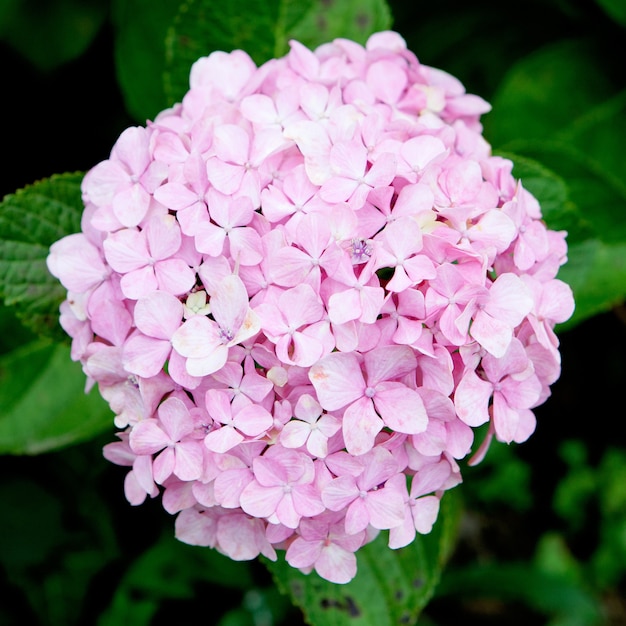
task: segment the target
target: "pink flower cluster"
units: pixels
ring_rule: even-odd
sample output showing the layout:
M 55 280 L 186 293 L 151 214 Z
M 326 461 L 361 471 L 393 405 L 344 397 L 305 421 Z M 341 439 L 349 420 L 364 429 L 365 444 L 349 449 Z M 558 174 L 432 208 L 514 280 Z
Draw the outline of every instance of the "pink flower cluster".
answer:
M 132 505 L 161 494 L 164 508 L 176 516 L 176 535 L 184 542 L 213 547 L 234 559 L 276 558 L 275 549 L 284 549 L 291 566 L 342 584 L 356 575 L 355 551 L 386 529 L 390 548 L 405 546 L 434 525 L 443 492 L 461 482 L 459 463 L 474 447 L 474 427 L 489 425 L 470 462 L 479 462 L 493 437 L 504 442 L 523 442 L 536 427 L 532 409 L 544 401 L 561 368 L 554 323 L 566 321 L 574 309 L 571 289 L 555 277 L 566 256 L 565 233 L 547 230 L 537 200 L 512 176 L 512 162 L 492 155 L 478 119 L 490 106 L 445 72 L 421 65 L 396 32 L 373 34 L 365 47 L 341 38 L 312 51 L 293 41 L 288 55 L 257 67 L 245 52 L 215 52 L 192 65 L 189 91 L 182 102 L 144 126 L 123 131 L 109 157 L 88 172 L 82 185 L 85 208 L 81 231 L 52 245 L 47 266 L 69 291 L 61 310 L 61 325 L 72 338 L 72 355 L 114 410 L 120 440 L 105 447 L 105 458 L 128 467 L 124 493 Z

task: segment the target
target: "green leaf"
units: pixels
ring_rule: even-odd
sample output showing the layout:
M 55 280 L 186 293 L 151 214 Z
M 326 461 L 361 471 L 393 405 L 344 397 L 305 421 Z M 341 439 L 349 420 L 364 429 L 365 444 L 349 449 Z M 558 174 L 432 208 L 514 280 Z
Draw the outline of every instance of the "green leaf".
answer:
M 112 17 L 115 30 L 115 59 L 118 82 L 121 87 L 127 111 L 141 123 L 154 118 L 156 114 L 167 107 L 167 99 L 163 90 L 162 76 L 165 68 L 165 41 L 167 30 L 171 25 L 178 10 L 181 0 L 164 0 L 157 2 L 150 0 L 113 0 L 112 9 Z
M 562 626 L 597 626 L 602 623 L 602 609 L 599 602 L 584 585 L 558 573 L 544 571 L 530 563 L 495 563 L 473 564 L 461 569 L 446 572 L 437 595 L 441 603 L 448 595 L 456 600 L 476 602 L 497 598 L 498 603 L 514 604 L 518 603 L 553 618 L 550 622 L 541 619 L 540 623 L 558 624 Z
M 0 11 L 0 38 L 8 43 L 33 64 L 43 71 L 47 71 L 78 57 L 85 51 L 100 29 L 107 15 L 108 3 L 104 0 L 24 0 L 7 2 L 3 1 Z
M 622 0 L 595 0 L 612 19 L 623 26 L 626 26 L 626 3 Z
M 151 623 L 151 618 L 157 613 L 162 602 L 169 599 L 194 599 L 198 585 L 203 582 L 218 586 L 239 589 L 250 588 L 253 584 L 247 563 L 234 561 L 209 548 L 190 546 L 177 540 L 168 532 L 132 563 L 121 580 L 110 605 L 98 622 L 98 626 L 116 626 L 120 624 L 147 625 Z
M 14 194 L 6 196 L 0 204 L 0 296 L 6 305 L 14 308 L 20 320 L 35 331 L 59 338 L 64 337 L 58 324 L 58 308 L 66 293 L 59 281 L 48 272 L 46 261 L 50 245 L 65 236 L 80 231 L 80 221 L 83 210 L 80 187 L 82 173 L 69 173 L 50 177 L 18 191 Z
M 311 8 L 287 33 L 289 37 L 297 40 L 312 49 L 323 43 L 331 41 L 336 38 L 346 38 L 364 44 L 372 33 L 390 28 L 392 23 L 391 13 L 387 4 L 382 0 L 318 0 Z
M 509 146 L 509 142 L 532 140 L 554 140 L 559 138 L 559 133 L 569 130 L 580 120 L 585 118 L 594 107 L 615 95 L 615 88 L 608 76 L 599 70 L 603 62 L 591 44 L 583 40 L 565 40 L 546 46 L 523 58 L 508 71 L 492 100 L 493 109 L 484 119 L 485 136 L 496 148 L 516 150 Z
M 79 364 L 71 361 L 69 348 L 46 340 L 40 340 L 26 345 L 0 357 L 0 454 L 37 454 L 89 439 L 112 427 L 113 415 L 95 388 L 89 394 L 85 393 L 85 377 Z
M 16 316 L 13 307 L 0 306 L 0 355 L 10 351 L 35 339 L 37 337 L 23 325 Z
M 303 610 L 307 622 L 313 626 L 391 626 L 416 623 L 417 617 L 433 595 L 443 568 L 451 552 L 456 536 L 460 510 L 460 503 L 456 493 L 446 493 L 442 500 L 439 518 L 430 534 L 417 536 L 413 543 L 399 550 L 392 550 L 387 547 L 387 533 L 382 533 L 371 543 L 357 551 L 358 569 L 357 576 L 350 582 L 344 585 L 333 584 L 323 579 L 314 572 L 306 575 L 291 567 L 281 558 L 275 562 L 264 560 L 280 588 L 291 596 L 293 602 Z
M 197 59 L 217 50 L 229 52 L 235 49 L 245 50 L 258 65 L 287 53 L 289 40 L 295 38 L 312 48 L 338 37 L 347 37 L 363 44 L 371 33 L 391 27 L 391 15 L 385 0 L 249 0 L 237 3 L 221 3 L 208 0 L 185 0 L 167 36 L 166 70 L 164 77 L 165 89 L 171 105 L 179 101 L 188 89 L 190 67 Z

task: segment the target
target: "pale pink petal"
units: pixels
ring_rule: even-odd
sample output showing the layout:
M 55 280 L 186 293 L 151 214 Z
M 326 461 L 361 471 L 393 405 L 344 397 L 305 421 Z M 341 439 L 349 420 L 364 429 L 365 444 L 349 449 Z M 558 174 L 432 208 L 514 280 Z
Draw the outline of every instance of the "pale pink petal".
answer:
M 219 453 L 224 453 L 230 450 L 244 440 L 244 436 L 231 426 L 224 426 L 208 433 L 204 439 L 204 445 L 211 451 Z
M 501 394 L 495 394 L 493 401 L 493 423 L 496 435 L 498 439 L 507 443 L 511 443 L 514 439 L 519 426 L 520 416 L 517 410 L 509 406 Z
M 155 275 L 153 266 L 147 265 L 146 266 L 129 272 L 121 277 L 120 284 L 120 288 L 126 298 L 137 300 L 147 296 L 158 289 L 158 283 Z
M 249 308 L 249 304 L 247 292 L 245 286 L 240 278 L 233 274 L 225 278 L 218 284 L 218 288 L 212 296 L 210 304 L 213 316 L 218 325 L 225 330 L 227 329 L 235 334 L 242 325 Z
M 367 353 L 364 358 L 364 363 L 367 374 L 367 382 L 369 386 L 376 386 L 379 382 L 392 379 L 397 378 L 414 371 L 417 366 L 417 360 L 412 349 L 406 346 L 384 346 L 386 347 L 377 348 Z
M 251 472 L 248 468 L 235 468 L 221 472 L 216 478 L 214 482 L 214 495 L 217 501 L 225 508 L 236 508 L 240 506 L 239 499 L 241 493 L 246 486 L 253 480 L 253 476 Z
M 240 505 L 243 510 L 250 515 L 261 518 L 267 518 L 274 514 L 279 503 L 284 496 L 284 494 L 282 486 L 268 487 L 264 487 L 253 481 L 246 486 L 242 492 L 240 498 Z
M 202 315 L 195 315 L 187 320 L 175 330 L 172 336 L 172 345 L 176 351 L 184 357 L 201 358 L 211 355 L 221 343 L 221 339 L 219 333 L 219 329 L 213 321 Z M 181 318 L 182 316 L 182 304 L 181 306 Z
M 359 491 L 353 477 L 344 475 L 334 479 L 323 488 L 322 495 L 322 501 L 327 508 L 334 511 L 340 511 L 351 503 L 354 499 L 358 497 Z
M 181 442 L 176 445 L 176 457 L 173 472 L 178 478 L 184 481 L 193 481 L 197 480 L 201 477 L 203 469 L 203 454 L 201 446 L 201 442 L 190 440 L 189 441 Z
M 440 499 L 435 496 L 425 496 L 416 500 L 413 509 L 413 518 L 415 529 L 421 534 L 426 534 L 430 533 L 435 522 L 438 516 L 440 505 Z
M 318 400 L 323 408 L 331 411 L 339 409 L 361 397 L 365 388 L 365 384 L 358 360 L 353 354 L 336 352 L 323 358 L 310 368 L 309 377 L 316 391 Z
M 487 422 L 489 420 L 488 407 L 489 400 L 493 392 L 493 388 L 492 384 L 479 378 L 474 371 L 469 371 L 463 377 L 459 383 L 455 392 L 454 399 L 455 408 L 460 419 L 468 425 L 475 427 Z
M 355 554 L 344 549 L 334 543 L 324 546 L 320 555 L 315 564 L 315 569 L 320 576 L 333 583 L 339 584 L 343 584 L 347 583 L 355 577 L 357 569 L 357 563 Z
M 169 341 L 165 340 L 156 339 L 139 334 L 135 334 L 130 337 L 123 346 L 123 361 L 125 369 L 129 372 L 145 378 L 150 378 L 162 371 L 163 366 L 171 351 L 171 345 Z
M 347 508 L 345 520 L 345 530 L 347 534 L 356 534 L 365 530 L 370 523 L 370 512 L 366 502 L 363 498 L 356 498 Z M 368 498 L 372 494 L 368 494 Z
M 321 554 L 323 543 L 320 541 L 305 541 L 302 537 L 298 537 L 291 543 L 290 543 L 285 555 L 285 559 L 292 567 L 299 568 L 307 568 L 312 567 Z
M 174 470 L 176 460 L 174 447 L 167 447 L 154 459 L 153 466 L 154 481 L 159 484 L 163 484 L 167 478 L 171 476 Z
M 247 436 L 255 437 L 260 435 L 273 426 L 273 417 L 267 410 L 260 406 L 250 404 L 239 411 L 234 418 L 235 427 Z
M 342 428 L 343 436 L 347 451 L 351 454 L 358 455 L 364 454 L 373 448 L 376 436 L 384 426 L 383 420 L 377 415 L 372 402 L 369 398 L 362 397 L 347 408 L 344 413 L 342 423 Z
M 200 511 L 195 508 L 189 508 L 180 512 L 176 519 L 175 526 L 175 535 L 178 540 L 191 545 L 214 547 L 216 542 L 216 519 L 210 509 Z
M 139 184 L 134 184 L 126 189 L 115 194 L 112 202 L 113 212 L 122 225 L 129 228 L 139 225 L 146 215 L 151 201 L 151 197 L 145 189 Z
M 311 433 L 311 429 L 310 425 L 299 420 L 291 420 L 282 428 L 280 435 L 280 441 L 285 447 L 292 448 L 298 448 L 302 446 L 306 443 L 308 437 Z
M 493 317 L 483 310 L 479 310 L 474 317 L 470 330 L 470 335 L 483 347 L 491 354 L 498 358 L 503 356 L 506 352 L 510 344 L 513 337 L 513 328 L 506 322 Z
M 147 265 L 149 261 L 149 254 L 145 237 L 141 232 L 133 229 L 124 229 L 112 234 L 104 241 L 103 246 L 106 259 L 109 264 L 114 270 L 123 274 L 143 267 Z
M 367 496 L 366 504 L 369 515 L 370 523 L 374 528 L 383 529 L 388 529 L 401 524 L 404 520 L 405 514 L 405 510 L 403 498 L 400 492 L 389 487 L 385 487 L 376 491 L 369 492 Z M 404 476 L 400 477 L 405 480 Z
M 387 426 L 395 431 L 410 434 L 417 434 L 424 431 L 428 424 L 428 417 L 422 399 L 416 391 L 399 383 L 383 383 L 377 391 L 373 399 L 377 411 Z
M 179 300 L 169 293 L 156 291 L 137 301 L 134 311 L 134 317 L 137 328 L 144 334 L 158 339 L 169 340 L 181 324 L 183 313 L 183 306 Z
M 96 246 L 91 243 L 83 233 L 77 233 L 65 237 L 50 246 L 50 253 L 47 258 L 47 266 L 51 273 L 58 278 L 69 291 L 84 292 L 106 279 L 108 272 L 102 258 L 101 253 Z
M 196 276 L 184 260 L 176 258 L 171 258 L 157 263 L 154 267 L 154 272 L 158 288 L 163 291 L 176 295 L 181 295 L 187 293 L 194 285 L 196 281 Z
M 131 431 L 129 442 L 131 448 L 134 453 L 142 455 L 149 455 L 158 452 L 171 443 L 171 439 L 161 428 L 156 419 L 145 419 L 136 424 Z

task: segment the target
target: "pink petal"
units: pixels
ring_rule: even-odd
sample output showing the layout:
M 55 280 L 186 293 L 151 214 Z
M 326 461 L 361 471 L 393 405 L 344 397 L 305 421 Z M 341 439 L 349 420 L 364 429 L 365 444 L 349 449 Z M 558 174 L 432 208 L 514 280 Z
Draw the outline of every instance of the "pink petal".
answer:
M 376 414 L 372 401 L 368 398 L 362 397 L 348 407 L 345 411 L 343 416 L 342 427 L 343 436 L 347 451 L 351 454 L 358 455 L 364 454 L 373 448 L 376 436 L 384 426 L 383 420 Z
M 139 225 L 146 215 L 151 201 L 151 197 L 145 189 L 139 184 L 133 184 L 133 185 L 115 195 L 112 202 L 113 212 L 122 225 L 129 228 Z
M 247 468 L 234 468 L 223 472 L 216 477 L 214 484 L 214 496 L 221 506 L 228 508 L 236 508 L 240 506 L 239 499 L 240 495 L 243 490 L 253 479 L 251 471 Z
M 145 378 L 150 378 L 157 375 L 161 370 L 171 351 L 171 346 L 169 341 L 157 339 L 139 334 L 135 334 L 130 337 L 123 346 L 123 361 L 125 369 L 129 372 Z
M 156 291 L 137 301 L 134 311 L 134 317 L 137 328 L 144 334 L 158 339 L 169 340 L 181 324 L 183 313 L 183 306 L 177 298 L 166 292 Z
M 459 383 L 455 392 L 454 399 L 455 408 L 460 419 L 468 425 L 474 427 L 479 426 L 489 421 L 488 406 L 489 400 L 492 394 L 493 388 L 492 384 L 479 378 L 473 371 L 469 371 L 463 377 Z
M 144 455 L 149 455 L 154 454 L 162 449 L 171 443 L 171 439 L 161 428 L 156 419 L 149 418 L 141 421 L 136 424 L 131 431 L 129 441 L 130 446 L 135 454 Z
M 261 406 L 251 404 L 239 411 L 234 418 L 234 423 L 238 430 L 251 437 L 255 437 L 260 435 L 273 426 L 273 418 L 271 414 Z
M 312 366 L 309 372 L 309 377 L 316 391 L 318 400 L 323 408 L 331 411 L 339 409 L 361 397 L 365 388 L 365 384 L 358 360 L 353 354 L 336 352 L 325 357 Z
M 315 570 L 320 576 L 333 583 L 339 584 L 343 584 L 347 583 L 355 577 L 357 569 L 356 557 L 354 553 L 348 551 L 333 543 L 324 546 L 320 555 L 315 564 Z
M 370 513 L 366 502 L 361 498 L 356 498 L 347 508 L 345 520 L 345 529 L 347 534 L 353 535 L 365 530 L 370 523 Z M 367 495 L 368 499 L 370 494 Z
M 492 355 L 497 358 L 502 357 L 506 352 L 510 344 L 513 337 L 513 328 L 506 322 L 491 316 L 483 310 L 479 310 L 476 314 L 470 328 L 470 335 L 484 348 Z
M 428 423 L 428 417 L 422 399 L 416 391 L 399 383 L 384 383 L 379 386 L 385 388 L 377 390 L 373 400 L 377 411 L 387 426 L 395 431 L 410 434 L 417 434 L 426 430 Z
M 123 229 L 108 236 L 103 245 L 105 256 L 110 266 L 117 272 L 124 274 L 143 267 L 147 265 L 149 261 L 149 253 L 147 247 L 145 236 L 139 231 L 132 229 Z
M 235 334 L 242 325 L 249 308 L 249 304 L 248 295 L 245 286 L 240 278 L 236 275 L 232 274 L 220 281 L 217 288 L 210 301 L 211 307 L 211 311 L 215 320 L 220 327 L 228 330 Z
M 219 334 L 219 329 L 213 321 L 202 315 L 195 315 L 187 320 L 175 330 L 172 336 L 172 345 L 176 351 L 184 357 L 197 358 L 202 358 L 211 355 L 215 350 L 222 343 Z
M 301 537 L 297 537 L 289 546 L 285 555 L 286 560 L 293 568 L 305 568 L 312 567 L 321 554 L 323 543 L 320 541 L 306 541 Z
M 212 374 L 222 368 L 227 361 L 228 357 L 228 348 L 221 344 L 214 347 L 214 351 L 205 356 L 196 358 L 192 357 L 186 359 L 186 369 L 189 374 L 194 377 L 203 377 Z
M 369 492 L 366 500 L 366 504 L 369 515 L 370 523 L 374 528 L 383 529 L 388 529 L 401 524 L 404 520 L 405 512 L 404 501 L 400 492 L 393 489 L 393 487 L 385 487 L 376 491 Z M 403 475 L 401 480 L 405 480 Z
M 302 446 L 306 443 L 308 437 L 311 433 L 310 425 L 298 420 L 290 420 L 283 428 L 280 434 L 280 441 L 282 445 L 288 448 L 298 448 Z
M 196 281 L 196 275 L 189 267 L 186 262 L 178 258 L 172 258 L 155 263 L 154 270 L 157 284 L 160 290 L 176 295 L 181 295 L 187 293 L 194 285 Z
M 327 508 L 333 511 L 340 511 L 351 503 L 354 499 L 358 497 L 359 491 L 356 485 L 354 478 L 350 476 L 344 475 L 336 478 L 329 482 L 324 488 L 322 492 L 322 501 Z
M 176 455 L 175 464 L 173 472 L 180 480 L 187 481 L 194 481 L 200 479 L 203 471 L 203 454 L 201 446 L 201 442 L 191 440 L 176 444 Z
M 510 273 L 500 274 L 489 290 L 489 299 L 485 307 L 486 311 L 494 317 L 507 323 L 512 327 L 517 326 L 532 309 L 534 302 L 530 291 L 523 281 L 516 275 Z
M 361 294 L 357 289 L 349 288 L 345 288 L 340 291 L 333 293 L 330 297 L 328 303 L 328 312 L 330 320 L 334 324 L 343 324 L 360 318 L 362 314 L 362 307 Z
M 168 182 L 155 190 L 154 195 L 156 200 L 171 210 L 178 211 L 192 205 L 198 201 L 198 194 L 191 190 L 185 185 L 175 182 Z
M 274 514 L 279 503 L 284 495 L 282 486 L 264 487 L 253 481 L 246 486 L 242 492 L 240 498 L 240 505 L 243 510 L 250 515 L 261 518 L 267 518 Z
M 174 470 L 176 458 L 175 457 L 175 451 L 173 447 L 167 447 L 156 457 L 153 463 L 153 469 L 154 479 L 156 483 L 161 484 L 168 478 L 171 476 Z
M 244 437 L 231 426 L 223 426 L 220 428 L 212 431 L 207 434 L 204 440 L 204 445 L 211 451 L 219 453 L 224 453 L 231 449 L 243 441 Z
M 416 370 L 417 366 L 417 360 L 412 349 L 407 346 L 384 346 L 386 347 L 377 348 L 367 353 L 364 358 L 364 363 L 367 374 L 367 380 L 368 386 L 376 386 L 379 382 L 401 377 Z
M 67 236 L 51 245 L 47 262 L 48 268 L 53 275 L 60 279 L 64 286 L 71 291 L 82 293 L 106 279 L 108 272 L 97 247 L 92 244 L 82 232 Z
M 498 439 L 507 443 L 511 443 L 514 439 L 519 426 L 520 418 L 518 411 L 508 405 L 506 401 L 501 394 L 495 393 L 493 401 L 493 425 Z
M 120 286 L 122 292 L 126 298 L 136 300 L 148 296 L 151 292 L 155 292 L 158 288 L 158 284 L 154 272 L 154 267 L 150 265 L 129 272 L 121 277 Z
M 430 533 L 439 513 L 440 503 L 440 499 L 435 496 L 426 496 L 418 499 L 413 507 L 413 518 L 415 529 L 421 534 L 426 534 Z
M 179 441 L 194 430 L 194 423 L 187 408 L 181 400 L 175 397 L 170 397 L 161 404 L 158 409 L 158 416 L 165 431 L 173 442 Z
M 156 260 L 161 260 L 173 256 L 180 248 L 182 241 L 180 229 L 175 217 L 169 214 L 158 214 L 150 219 L 144 229 L 145 234 L 150 252 L 151 259 Z

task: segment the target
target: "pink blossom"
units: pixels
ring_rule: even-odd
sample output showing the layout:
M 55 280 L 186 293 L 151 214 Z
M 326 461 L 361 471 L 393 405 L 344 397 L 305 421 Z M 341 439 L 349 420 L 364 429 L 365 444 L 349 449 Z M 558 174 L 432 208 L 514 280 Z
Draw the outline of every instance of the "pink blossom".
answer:
M 184 322 L 175 332 L 172 337 L 172 344 L 177 353 L 186 358 L 186 371 L 193 376 L 204 376 L 219 370 L 227 361 L 229 348 L 255 335 L 259 329 L 259 323 L 256 314 L 250 309 L 246 290 L 241 280 L 235 274 L 222 279 L 210 301 L 213 320 L 205 316 L 194 316 Z
M 347 450 L 354 455 L 364 454 L 373 447 L 375 436 L 385 426 L 402 433 L 413 434 L 421 432 L 426 428 L 428 420 L 421 398 L 417 392 L 398 380 L 415 368 L 415 358 L 410 348 L 403 346 L 389 346 L 375 349 L 365 354 L 363 367 L 365 375 L 355 355 L 335 352 L 323 358 L 310 369 L 310 378 L 322 407 L 330 411 L 344 409 L 342 422 L 343 434 Z
M 221 390 L 208 390 L 206 396 L 206 405 L 207 411 L 219 427 L 210 431 L 204 439 L 205 446 L 211 451 L 221 453 L 226 452 L 243 441 L 247 437 L 259 437 L 272 426 L 273 422 L 271 414 L 261 406 L 254 404 L 247 404 L 234 412 L 227 393 Z
M 308 572 L 313 568 L 321 576 L 331 582 L 341 584 L 349 582 L 355 576 L 357 568 L 355 552 L 367 540 L 365 531 L 358 533 L 349 533 L 345 531 L 341 515 L 325 513 L 317 518 L 301 520 L 299 535 L 289 546 L 286 553 L 286 560 L 292 566 Z
M 254 480 L 248 484 L 241 494 L 240 501 L 243 511 L 255 517 L 265 518 L 271 523 L 280 523 L 290 528 L 296 528 L 302 516 L 309 517 L 321 513 L 324 509 L 319 492 L 315 485 L 315 469 L 311 458 L 300 452 L 275 445 L 264 455 L 254 459 L 253 466 Z
M 182 542 L 211 547 L 238 561 L 285 550 L 289 565 L 342 585 L 356 576 L 357 550 L 388 529 L 390 548 L 402 547 L 433 528 L 444 493 L 461 482 L 460 460 L 479 463 L 493 440 L 522 442 L 535 430 L 534 408 L 547 399 L 561 367 L 556 325 L 567 320 L 575 307 L 571 289 L 555 277 L 567 257 L 566 233 L 547 229 L 538 202 L 513 175 L 512 161 L 492 155 L 479 119 L 490 107 L 447 72 L 422 65 L 397 32 L 374 33 L 364 46 L 342 38 L 312 50 L 293 40 L 288 55 L 257 67 L 246 51 L 214 52 L 191 65 L 190 88 L 181 101 L 145 125 L 124 130 L 107 158 L 84 175 L 82 230 L 53 244 L 46 263 L 68 292 L 58 320 L 72 340 L 71 358 L 82 363 L 88 389 L 96 385 L 113 412 L 119 439 L 105 448 L 106 459 L 127 468 L 124 493 L 133 506 L 161 493 L 163 508 L 176 516 L 175 533 Z M 474 444 L 475 429 L 486 424 L 485 438 Z
M 395 175 L 397 158 L 392 154 L 388 153 L 384 154 L 367 170 L 367 151 L 362 144 L 354 142 L 335 143 L 330 150 L 329 161 L 333 176 L 322 185 L 320 192 L 322 199 L 328 202 L 339 202 L 346 201 L 352 207 L 357 209 L 363 206 L 370 190 L 376 187 L 387 186 L 393 179 Z
M 332 415 L 324 412 L 318 402 L 310 394 L 304 394 L 299 398 L 294 411 L 294 416 L 298 419 L 290 420 L 282 429 L 280 439 L 282 445 L 288 448 L 298 448 L 305 445 L 309 453 L 315 457 L 324 458 L 328 452 L 328 439 L 336 433 L 341 427 L 340 421 Z
M 191 436 L 195 429 L 195 423 L 184 404 L 176 398 L 172 397 L 161 404 L 157 412 L 158 419 L 149 418 L 138 422 L 131 432 L 129 440 L 131 449 L 138 455 L 148 455 L 157 454 L 153 464 L 154 479 L 157 483 L 161 483 L 173 473 L 182 480 L 189 481 L 197 479 L 202 463 L 202 444 L 195 438 Z
M 508 443 L 515 440 L 518 430 L 529 417 L 526 411 L 534 406 L 541 392 L 541 384 L 534 373 L 534 368 L 519 340 L 513 338 L 504 356 L 498 359 L 489 354 L 484 356 L 481 362 L 484 379 L 474 371 L 467 371 L 459 383 L 455 393 L 455 404 L 459 417 L 469 426 L 477 426 L 492 419 L 496 434 L 504 441 Z M 488 412 L 488 403 L 493 398 L 492 417 Z
M 392 454 L 383 448 L 377 447 L 360 457 L 362 468 L 360 475 L 354 476 L 349 474 L 337 477 L 328 483 L 322 491 L 322 502 L 332 511 L 346 510 L 345 528 L 347 533 L 354 534 L 365 530 L 369 524 L 378 529 L 388 529 L 402 524 L 404 519 L 404 508 L 402 496 L 406 476 L 398 472 L 397 463 Z
M 290 365 L 297 365 L 301 367 L 309 367 L 317 361 L 335 345 L 331 336 L 329 345 L 316 336 L 315 325 L 322 320 L 324 309 L 322 301 L 310 286 L 305 283 L 286 291 L 280 295 L 276 304 L 262 304 L 255 308 L 255 312 L 259 317 L 261 327 L 270 341 L 276 345 L 276 353 L 281 362 Z
M 127 298 L 138 299 L 147 295 L 152 291 L 159 290 L 177 295 L 188 292 L 195 282 L 195 275 L 182 259 L 172 258 L 180 248 L 182 239 L 179 226 L 172 215 L 155 215 L 148 222 L 145 228 L 141 231 L 126 229 L 115 232 L 106 239 L 103 244 L 106 258 L 111 267 L 122 275 L 120 283 L 122 291 Z

